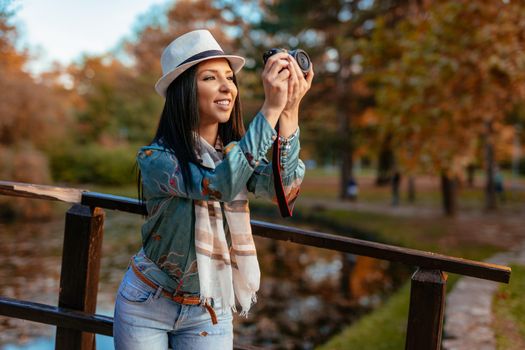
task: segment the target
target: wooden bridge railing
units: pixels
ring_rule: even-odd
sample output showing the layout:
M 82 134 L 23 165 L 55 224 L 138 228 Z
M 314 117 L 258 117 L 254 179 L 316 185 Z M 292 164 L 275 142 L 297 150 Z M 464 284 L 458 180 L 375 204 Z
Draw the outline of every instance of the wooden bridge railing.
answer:
M 95 350 L 95 334 L 112 336 L 113 318 L 95 314 L 103 232 L 104 213 L 102 209 L 118 210 L 136 214 L 146 214 L 146 208 L 134 199 L 75 189 L 0 181 L 0 194 L 4 195 L 65 201 L 74 204 L 66 213 L 61 275 L 58 307 L 8 298 L 0 297 L 0 315 L 49 324 L 57 326 L 55 350 L 79 349 L 84 350 Z M 418 267 L 412 278 L 405 350 L 440 350 L 441 342 L 447 276 L 445 271 L 508 284 L 511 271 L 509 267 L 474 261 L 352 238 L 251 220 L 254 235 L 275 239 L 402 263 Z M 234 349 L 257 349 L 251 346 L 235 344 Z

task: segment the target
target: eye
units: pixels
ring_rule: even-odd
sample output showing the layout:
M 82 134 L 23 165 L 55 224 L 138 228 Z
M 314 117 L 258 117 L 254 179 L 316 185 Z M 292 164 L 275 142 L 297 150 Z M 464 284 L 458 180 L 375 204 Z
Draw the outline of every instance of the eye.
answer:
M 234 79 L 234 77 L 233 76 L 229 76 L 228 78 L 227 76 L 227 79 L 233 81 Z
M 203 77 L 204 82 L 205 81 L 212 80 L 216 77 L 209 75 L 207 75 Z

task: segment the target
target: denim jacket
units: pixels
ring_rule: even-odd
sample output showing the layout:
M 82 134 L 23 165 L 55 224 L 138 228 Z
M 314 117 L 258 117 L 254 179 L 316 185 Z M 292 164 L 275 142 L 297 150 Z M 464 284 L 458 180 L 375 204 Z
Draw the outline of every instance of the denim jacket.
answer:
M 245 187 L 257 197 L 265 197 L 275 202 L 274 182 L 271 163 L 264 158 L 276 138 L 276 132 L 269 124 L 264 116 L 259 112 L 254 118 L 244 136 L 237 142 L 231 142 L 222 149 L 224 160 L 213 169 L 189 162 L 192 186 L 184 186 L 181 170 L 174 154 L 163 147 L 162 143 L 156 143 L 140 148 L 137 159 L 141 174 L 148 215 L 142 227 L 142 248 L 132 259 L 137 268 L 150 279 L 171 292 L 175 291 L 187 294 L 199 294 L 199 285 L 195 246 L 194 225 L 195 217 L 193 200 L 214 200 L 222 202 L 229 202 Z M 282 150 L 280 164 L 283 183 L 289 205 L 293 206 L 305 172 L 304 164 L 299 158 L 299 129 L 287 139 L 280 138 Z

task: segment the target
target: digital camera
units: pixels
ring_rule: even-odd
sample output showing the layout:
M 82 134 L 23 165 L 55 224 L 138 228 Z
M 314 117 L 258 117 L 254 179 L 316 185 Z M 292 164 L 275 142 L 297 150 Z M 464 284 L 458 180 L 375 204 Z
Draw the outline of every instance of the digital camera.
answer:
M 263 60 L 266 65 L 268 58 L 277 53 L 286 52 L 294 58 L 298 64 L 305 77 L 310 69 L 311 65 L 311 61 L 308 55 L 304 50 L 300 49 L 290 50 L 291 51 L 281 48 L 273 48 L 266 51 L 263 55 Z

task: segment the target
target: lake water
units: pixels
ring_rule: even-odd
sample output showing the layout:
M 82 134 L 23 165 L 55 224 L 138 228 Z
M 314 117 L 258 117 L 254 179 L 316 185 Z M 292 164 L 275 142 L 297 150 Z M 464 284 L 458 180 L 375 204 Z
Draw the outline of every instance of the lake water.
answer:
M 27 344 L 17 345 L 9 344 L 11 345 L 5 345 L 2 347 L 0 349 L 5 350 L 54 350 L 55 346 L 55 342 L 53 338 L 44 337 L 29 341 Z M 96 335 L 97 350 L 114 350 L 113 342 L 113 338 L 111 337 Z

